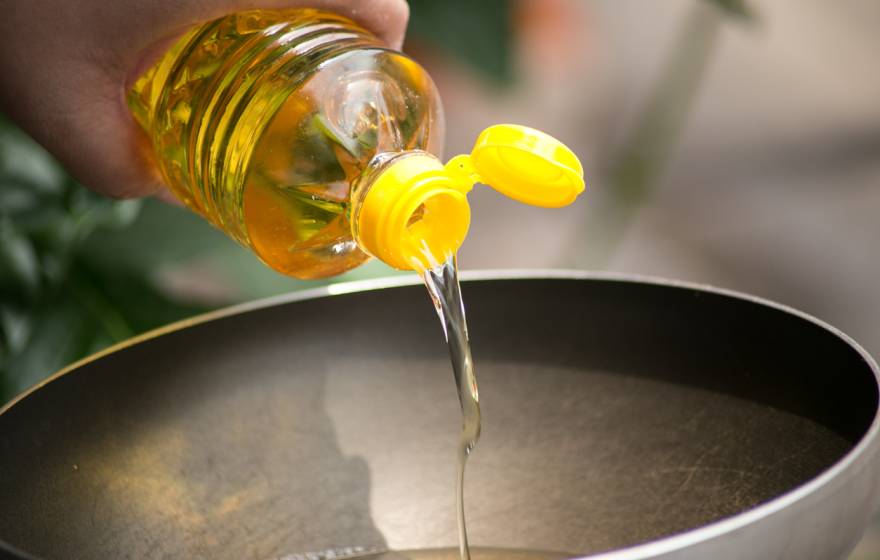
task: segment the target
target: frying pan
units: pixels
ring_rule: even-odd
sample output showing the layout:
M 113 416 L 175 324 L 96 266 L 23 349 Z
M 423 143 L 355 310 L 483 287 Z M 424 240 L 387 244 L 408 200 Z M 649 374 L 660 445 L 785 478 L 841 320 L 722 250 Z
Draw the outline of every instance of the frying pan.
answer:
M 666 281 L 552 272 L 473 275 L 463 286 L 484 416 L 483 437 L 470 460 L 465 484 L 471 544 L 564 552 L 606 560 L 665 559 L 843 560 L 857 541 L 876 502 L 878 481 L 878 381 L 876 364 L 852 340 L 826 324 L 780 305 L 725 291 Z M 453 492 L 459 412 L 442 331 L 423 287 L 394 281 L 330 287 L 233 308 L 159 330 L 74 365 L 8 405 L 0 416 L 0 559 L 252 559 L 309 558 L 367 550 L 432 548 L 456 545 Z

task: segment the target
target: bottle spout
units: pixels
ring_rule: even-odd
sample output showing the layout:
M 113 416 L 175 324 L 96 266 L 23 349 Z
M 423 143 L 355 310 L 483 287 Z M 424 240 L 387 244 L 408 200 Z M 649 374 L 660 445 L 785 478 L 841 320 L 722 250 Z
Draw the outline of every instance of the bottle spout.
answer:
M 436 267 L 457 251 L 466 237 L 470 222 L 470 209 L 466 194 L 470 188 L 448 173 L 437 158 L 425 152 L 413 152 L 396 158 L 368 185 L 362 199 L 354 203 L 352 224 L 354 237 L 365 251 L 397 269 L 422 271 Z
M 422 152 L 404 153 L 392 160 L 365 189 L 359 200 L 354 201 L 352 225 L 354 236 L 364 250 L 395 268 L 421 271 L 436 267 L 458 251 L 466 236 L 470 225 L 470 208 L 466 196 L 475 183 L 484 183 L 511 198 L 530 205 L 552 208 L 571 204 L 584 189 L 583 168 L 574 153 L 559 141 L 537 130 L 517 125 L 495 125 L 482 132 L 470 154 L 457 155 L 444 166 L 435 156 Z

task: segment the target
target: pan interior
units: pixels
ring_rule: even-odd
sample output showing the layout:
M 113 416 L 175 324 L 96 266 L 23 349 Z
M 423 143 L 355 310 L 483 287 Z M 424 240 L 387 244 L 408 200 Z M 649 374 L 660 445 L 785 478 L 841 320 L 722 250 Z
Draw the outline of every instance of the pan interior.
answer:
M 442 333 L 422 287 L 412 286 L 287 303 L 217 319 L 142 342 L 89 363 L 39 389 L 0 416 L 0 540 L 40 558 L 142 558 L 279 559 L 291 554 L 348 547 L 414 549 L 456 546 L 453 492 L 459 412 Z M 467 282 L 463 287 L 484 417 L 482 441 L 470 460 L 466 484 L 469 532 L 473 545 L 586 554 L 636 544 L 689 530 L 750 509 L 810 480 L 845 455 L 865 433 L 877 410 L 877 384 L 869 365 L 844 340 L 807 320 L 757 303 L 693 289 L 605 280 L 525 280 Z

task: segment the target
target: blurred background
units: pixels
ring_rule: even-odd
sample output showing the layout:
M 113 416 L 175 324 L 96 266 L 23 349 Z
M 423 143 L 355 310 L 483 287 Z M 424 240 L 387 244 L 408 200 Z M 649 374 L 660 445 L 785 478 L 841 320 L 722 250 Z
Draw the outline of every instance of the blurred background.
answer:
M 466 152 L 482 128 L 497 122 L 517 122 L 552 132 L 582 156 L 589 189 L 571 208 L 548 211 L 518 205 L 485 187 L 472 193 L 473 225 L 459 260 L 464 270 L 503 268 L 570 268 L 646 274 L 699 282 L 752 293 L 791 305 L 836 325 L 880 357 L 880 266 L 875 247 L 880 239 L 880 83 L 876 54 L 880 51 L 880 4 L 872 0 L 784 0 L 744 2 L 732 0 L 484 0 L 480 2 L 411 0 L 412 17 L 406 50 L 429 69 L 443 96 L 447 119 L 447 155 Z M 192 214 L 152 200 L 117 202 L 99 198 L 78 185 L 43 151 L 7 121 L 0 118 L 0 404 L 70 362 L 143 331 L 216 307 L 318 285 L 279 276 Z M 880 558 L 880 521 L 854 553 L 853 560 Z M 375 261 L 329 283 L 396 274 Z

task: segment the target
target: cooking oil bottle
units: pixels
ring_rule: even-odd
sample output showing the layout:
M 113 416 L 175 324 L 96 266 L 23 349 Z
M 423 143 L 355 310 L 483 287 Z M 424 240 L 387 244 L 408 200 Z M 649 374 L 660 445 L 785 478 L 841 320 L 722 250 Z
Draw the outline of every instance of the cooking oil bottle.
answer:
M 582 167 L 573 153 L 558 141 L 530 128 L 499 124 L 482 132 L 471 154 L 454 157 L 446 166 L 438 158 L 442 150 L 443 118 L 439 95 L 425 70 L 404 54 L 388 49 L 371 33 L 339 15 L 311 9 L 273 11 L 256 10 L 229 15 L 188 31 L 157 64 L 137 80 L 127 100 L 134 116 L 147 133 L 165 181 L 179 199 L 280 272 L 302 278 L 317 278 L 345 272 L 374 255 L 395 268 L 424 270 L 445 262 L 463 242 L 471 220 L 466 195 L 476 182 L 486 182 L 504 194 L 533 205 L 560 206 L 571 203 L 584 187 Z

